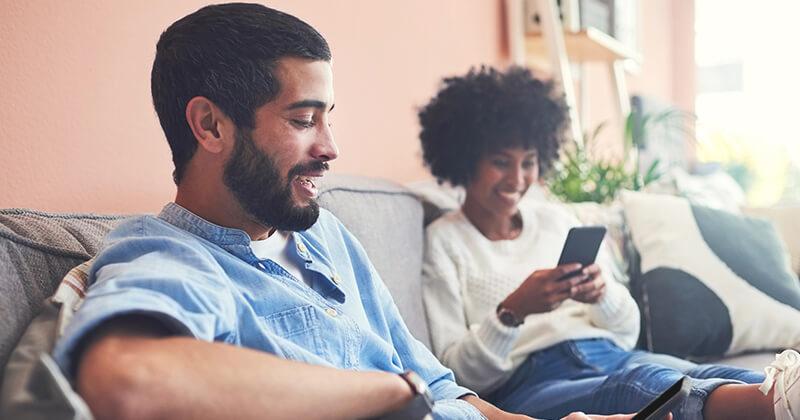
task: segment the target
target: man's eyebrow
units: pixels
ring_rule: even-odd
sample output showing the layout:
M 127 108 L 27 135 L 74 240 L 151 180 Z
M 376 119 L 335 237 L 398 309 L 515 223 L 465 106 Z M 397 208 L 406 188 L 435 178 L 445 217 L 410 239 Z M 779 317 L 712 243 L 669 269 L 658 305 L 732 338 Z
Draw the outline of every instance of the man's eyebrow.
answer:
M 287 110 L 290 110 L 302 108 L 315 108 L 323 110 L 327 109 L 326 108 L 326 103 L 322 101 L 316 100 L 312 100 L 303 100 L 295 102 L 286 107 Z M 331 105 L 328 111 L 332 111 L 335 105 Z

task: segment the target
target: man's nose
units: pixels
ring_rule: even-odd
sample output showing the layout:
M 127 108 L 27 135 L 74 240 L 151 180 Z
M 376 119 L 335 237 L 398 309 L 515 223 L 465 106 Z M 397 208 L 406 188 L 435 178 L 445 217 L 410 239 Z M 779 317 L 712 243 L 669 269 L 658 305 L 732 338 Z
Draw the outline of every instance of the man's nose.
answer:
M 339 156 L 339 151 L 334 139 L 331 127 L 329 125 L 325 124 L 315 142 L 313 153 L 313 157 L 321 161 L 330 161 L 335 159 Z

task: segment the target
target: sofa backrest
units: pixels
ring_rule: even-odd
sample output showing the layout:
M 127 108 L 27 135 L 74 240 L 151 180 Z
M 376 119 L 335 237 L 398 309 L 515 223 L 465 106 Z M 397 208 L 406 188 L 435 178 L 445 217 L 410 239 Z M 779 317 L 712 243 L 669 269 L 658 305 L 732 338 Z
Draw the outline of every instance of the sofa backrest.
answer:
M 44 299 L 52 294 L 63 276 L 74 266 L 89 259 L 96 251 L 106 233 L 128 216 L 119 216 L 80 214 L 53 214 L 21 209 L 0 210 L 0 373 L 4 370 L 11 351 L 34 316 L 39 313 Z
M 71 268 L 88 259 L 96 253 L 105 235 L 119 223 L 132 215 L 54 214 L 22 209 L 0 210 L 0 373 L 4 369 L 11 351 L 34 316 L 39 313 L 43 300 L 52 294 L 62 278 Z M 420 284 L 423 241 L 422 221 L 423 217 L 422 205 L 416 196 L 403 187 L 393 182 L 360 176 L 328 174 L 320 188 L 320 204 L 336 215 L 361 242 L 393 296 L 412 333 L 429 347 L 430 342 L 421 299 Z
M 393 297 L 412 334 L 430 349 L 430 339 L 421 294 L 421 275 L 424 241 L 423 218 L 423 207 L 419 198 L 408 189 L 394 182 L 354 175 L 328 175 L 323 180 L 319 197 L 320 205 L 331 211 L 360 241 Z

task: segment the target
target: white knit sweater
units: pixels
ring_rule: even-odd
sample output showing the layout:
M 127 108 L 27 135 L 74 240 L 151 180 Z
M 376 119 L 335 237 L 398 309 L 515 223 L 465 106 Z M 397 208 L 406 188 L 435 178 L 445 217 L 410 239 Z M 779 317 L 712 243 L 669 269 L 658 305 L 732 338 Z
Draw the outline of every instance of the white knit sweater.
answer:
M 555 267 L 569 228 L 580 224 L 564 207 L 538 202 L 525 202 L 520 207 L 524 226 L 519 236 L 511 240 L 490 241 L 473 226 L 459 209 L 435 221 L 426 231 L 426 253 L 423 268 L 423 293 L 434 351 L 438 358 L 454 371 L 457 381 L 479 393 L 492 391 L 501 385 L 525 359 L 528 354 L 569 339 L 607 337 L 628 350 L 634 346 L 638 337 L 640 321 L 638 309 L 628 290 L 609 274 L 612 270 L 603 270 L 606 286 L 605 296 L 597 304 L 585 304 L 569 299 L 555 310 L 548 313 L 529 315 L 519 328 L 507 327 L 499 322 L 495 312 L 496 306 L 512 292 L 535 270 Z M 597 261 L 601 269 L 609 263 L 610 254 L 602 249 Z

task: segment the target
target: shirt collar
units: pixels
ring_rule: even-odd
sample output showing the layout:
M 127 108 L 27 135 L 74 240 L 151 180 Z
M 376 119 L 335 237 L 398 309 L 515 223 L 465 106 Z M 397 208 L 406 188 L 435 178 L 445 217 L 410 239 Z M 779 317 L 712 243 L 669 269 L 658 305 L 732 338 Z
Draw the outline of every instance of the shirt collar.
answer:
M 251 264 L 259 260 L 252 251 L 250 238 L 247 233 L 239 229 L 223 227 L 208 221 L 174 202 L 169 202 L 164 207 L 157 217 L 162 220 L 208 241 L 220 247 L 241 259 Z M 304 261 L 307 268 L 320 273 L 324 280 L 318 286 L 323 295 L 330 295 L 342 303 L 345 298 L 343 291 L 333 279 L 334 274 L 331 269 L 331 264 L 325 256 L 324 252 L 315 248 L 304 236 L 302 232 L 291 232 L 297 247 L 297 255 Z
M 246 245 L 249 249 L 250 239 L 248 234 L 242 230 L 238 229 L 224 227 L 210 222 L 175 203 L 167 203 L 157 217 L 177 227 L 223 247 L 234 245 Z

